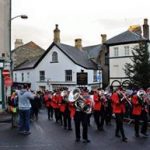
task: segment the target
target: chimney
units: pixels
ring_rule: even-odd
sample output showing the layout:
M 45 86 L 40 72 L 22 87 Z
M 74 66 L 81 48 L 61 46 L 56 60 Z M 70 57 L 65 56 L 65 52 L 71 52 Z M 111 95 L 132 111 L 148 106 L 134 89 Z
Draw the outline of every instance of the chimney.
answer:
M 104 44 L 105 43 L 107 39 L 107 35 L 105 34 L 101 34 L 101 43 Z
M 82 49 L 82 39 L 75 39 L 75 47 L 79 49 Z
M 149 30 L 148 19 L 145 18 L 144 20 L 143 29 L 143 37 L 146 37 L 144 38 L 149 39 Z
M 52 40 L 56 43 L 60 43 L 60 30 L 58 28 L 58 24 L 55 25 L 54 36 L 54 40 Z
M 19 47 L 23 45 L 23 43 L 22 39 L 16 39 L 15 44 L 15 48 Z

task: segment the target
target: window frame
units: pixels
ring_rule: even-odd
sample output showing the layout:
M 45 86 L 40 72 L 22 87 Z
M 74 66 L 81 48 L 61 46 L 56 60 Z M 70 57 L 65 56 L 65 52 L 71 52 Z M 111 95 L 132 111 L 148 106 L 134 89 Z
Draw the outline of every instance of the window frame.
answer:
M 114 47 L 114 57 L 118 57 L 119 55 L 119 48 L 118 47 Z
M 67 82 L 71 82 L 72 80 L 73 71 L 70 69 L 66 70 L 65 71 L 65 81 Z M 67 74 L 67 72 L 69 72 L 70 70 L 70 74 Z
M 45 81 L 45 71 L 44 70 L 40 70 L 39 73 L 39 81 Z M 44 74 L 41 74 L 42 73 Z
M 55 50 L 52 54 L 52 63 L 58 63 L 58 54 Z

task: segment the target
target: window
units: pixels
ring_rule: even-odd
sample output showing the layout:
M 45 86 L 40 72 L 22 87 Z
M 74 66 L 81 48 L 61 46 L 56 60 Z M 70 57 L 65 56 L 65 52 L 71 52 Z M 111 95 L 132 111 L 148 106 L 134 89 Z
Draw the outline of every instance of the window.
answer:
M 125 51 L 125 56 L 129 56 L 129 46 L 126 46 L 124 47 Z
M 24 73 L 21 74 L 22 82 L 24 82 Z
M 93 73 L 93 82 L 97 82 L 97 70 L 94 70 Z
M 28 73 L 27 71 L 27 81 L 29 81 L 30 75 L 29 71 Z
M 115 47 L 114 50 L 114 55 L 115 57 L 119 56 L 119 51 L 118 47 Z
M 53 52 L 52 55 L 52 62 L 54 63 L 58 62 L 58 56 L 57 52 Z
M 40 76 L 40 81 L 45 81 L 45 71 L 41 71 L 39 72 Z
M 15 82 L 17 82 L 17 73 L 15 73 Z
M 66 70 L 65 73 L 65 81 L 72 81 L 72 70 Z

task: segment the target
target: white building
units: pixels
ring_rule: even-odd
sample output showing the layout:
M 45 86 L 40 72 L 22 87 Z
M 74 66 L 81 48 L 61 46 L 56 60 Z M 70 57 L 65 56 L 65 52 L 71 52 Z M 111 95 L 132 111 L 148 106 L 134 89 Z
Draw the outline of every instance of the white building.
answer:
M 98 57 L 100 55 L 98 55 L 101 49 L 101 45 L 96 45 L 89 49 L 89 47 L 83 48 L 82 47 L 82 40 L 80 39 L 76 39 L 75 42 L 75 46 L 72 46 L 60 43 L 60 30 L 58 29 L 58 25 L 56 25 L 56 29 L 54 31 L 54 41 L 41 57 L 37 57 L 26 62 L 22 64 L 16 68 L 15 69 L 13 73 L 14 81 L 20 83 L 31 83 L 31 87 L 33 90 L 46 89 L 53 90 L 57 88 L 66 87 L 70 89 L 70 90 L 76 87 L 81 86 L 85 86 L 90 90 L 95 87 L 101 87 L 102 78 L 101 75 L 102 74 L 101 70 L 97 70 L 97 65 L 93 60 L 92 53 Z M 87 74 L 87 84 L 81 85 L 77 84 L 77 75 L 78 73 Z M 85 82 L 86 78 L 83 78 L 83 82 Z
M 132 63 L 130 58 L 132 57 L 132 53 L 133 49 L 137 46 L 139 46 L 139 42 L 143 41 L 149 43 L 149 31 L 148 20 L 146 19 L 144 19 L 143 32 L 143 36 L 141 35 L 142 31 L 140 26 L 132 26 L 126 31 L 108 40 L 107 41 L 106 43 L 109 49 L 109 69 L 110 85 L 118 86 L 124 84 L 128 83 L 129 80 L 125 74 L 124 69 L 125 64 L 128 63 Z

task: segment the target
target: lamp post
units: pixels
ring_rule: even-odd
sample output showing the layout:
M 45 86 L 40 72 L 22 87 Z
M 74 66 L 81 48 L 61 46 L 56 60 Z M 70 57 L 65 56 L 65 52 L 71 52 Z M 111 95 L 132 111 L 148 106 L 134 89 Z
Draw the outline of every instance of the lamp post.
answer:
M 11 45 L 11 24 L 12 20 L 17 19 L 15 18 L 28 19 L 28 16 L 26 15 L 18 15 L 14 17 L 12 17 L 9 21 L 9 35 L 10 33 L 9 39 L 10 37 L 9 42 L 10 42 L 9 45 L 9 53 L 10 67 L 10 74 L 13 81 L 13 62 L 12 58 Z M 10 13 L 11 13 L 11 12 L 10 11 Z M 10 16 L 11 16 L 11 15 L 10 14 Z

